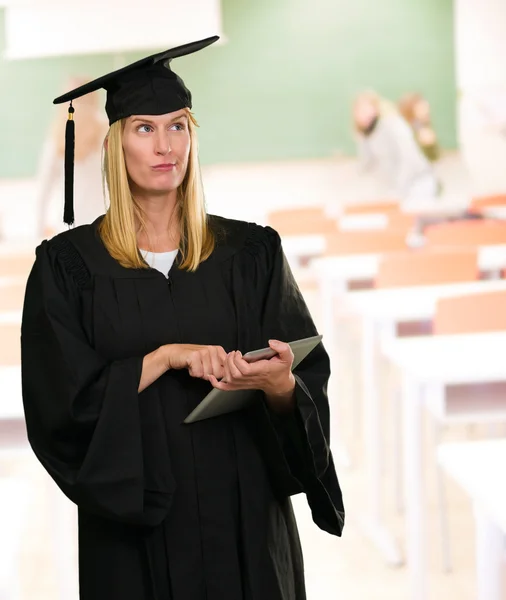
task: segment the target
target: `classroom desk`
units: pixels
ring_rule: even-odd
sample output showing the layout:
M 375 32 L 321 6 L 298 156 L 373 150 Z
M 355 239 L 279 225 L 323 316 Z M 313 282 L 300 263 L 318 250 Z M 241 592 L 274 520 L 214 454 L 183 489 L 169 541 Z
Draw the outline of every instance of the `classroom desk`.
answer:
M 317 277 L 320 299 L 322 323 L 322 332 L 325 338 L 327 346 L 334 348 L 336 344 L 334 323 L 335 311 L 335 302 L 338 297 L 341 301 L 343 295 L 348 289 L 349 283 L 353 281 L 372 281 L 376 276 L 382 253 L 374 254 L 358 254 L 338 256 L 329 256 L 313 259 L 310 266 L 314 271 Z M 479 246 L 478 251 L 478 263 L 480 271 L 492 272 L 495 276 L 506 264 L 506 245 L 493 245 L 491 246 Z
M 382 253 L 372 253 L 370 254 L 357 254 L 337 256 L 326 256 L 313 259 L 311 265 L 315 270 L 320 280 L 328 280 L 336 291 L 345 291 L 350 281 L 372 280 L 376 277 Z M 506 266 L 506 244 L 499 245 L 484 245 L 478 247 L 478 267 L 482 272 L 498 271 Z
M 26 276 L 0 276 L 0 288 L 5 288 L 13 286 L 22 285 L 26 284 L 27 278 Z M 0 294 L 2 293 L 0 289 Z
M 51 524 L 52 538 L 49 550 L 52 554 L 55 569 L 59 598 L 63 600 L 77 600 L 77 567 L 74 560 L 75 533 L 77 526 L 76 507 L 67 500 L 51 478 L 47 474 L 44 478 L 45 492 L 49 496 L 48 509 L 48 518 Z M 0 406 L 0 453 L 10 457 L 13 453 L 31 451 L 27 437 L 22 400 L 21 383 L 21 370 L 20 366 L 7 367 L 3 365 L 0 369 L 0 388 L 2 392 Z M 23 485 L 23 481 L 14 484 Z
M 21 328 L 22 311 L 4 311 L 0 312 L 0 325 L 14 325 L 18 324 Z
M 338 381 L 347 374 L 339 373 L 339 361 L 335 359 L 335 354 L 338 344 L 335 325 L 336 301 L 341 299 L 347 291 L 350 283 L 356 281 L 373 281 L 377 274 L 381 253 L 359 254 L 336 256 L 326 256 L 314 258 L 310 263 L 309 268 L 315 275 L 317 281 L 322 323 L 321 331 L 324 336 L 326 346 L 331 356 L 333 371 L 331 382 Z M 478 264 L 481 271 L 488 272 L 495 276 L 506 266 L 506 245 L 478 246 Z M 335 418 L 335 436 L 339 447 L 337 451 L 337 455 L 341 463 L 346 466 L 351 463 L 349 452 L 344 446 L 339 434 L 339 419 Z M 392 559 L 395 565 L 398 561 L 398 554 L 394 551 Z
M 345 231 L 376 230 L 385 229 L 388 225 L 388 214 L 379 212 L 377 213 L 349 214 L 339 217 L 338 222 L 339 229 Z
M 425 490 L 422 463 L 422 410 L 424 405 L 437 399 L 441 402 L 445 402 L 445 387 L 453 384 L 480 383 L 506 380 L 505 360 L 506 352 L 506 331 L 493 333 L 432 336 L 390 339 L 383 347 L 384 354 L 402 373 L 403 430 L 404 446 L 403 458 L 406 505 L 406 545 L 410 584 L 410 600 L 427 600 L 427 560 L 426 519 L 424 507 Z
M 490 218 L 503 220 L 506 219 L 506 205 L 498 205 L 486 207 L 481 211 L 484 216 Z
M 21 390 L 21 375 L 19 366 L 2 366 L 0 369 L 0 391 L 2 389 L 0 405 L 0 452 L 10 452 L 14 450 L 28 450 L 28 444 L 24 419 Z
M 362 384 L 363 427 L 365 446 L 365 454 L 369 485 L 368 499 L 370 512 L 365 521 L 365 533 L 378 548 L 389 564 L 398 565 L 402 563 L 401 553 L 392 536 L 382 523 L 381 508 L 381 476 L 383 455 L 381 411 L 381 403 L 378 391 L 379 385 L 378 376 L 377 349 L 381 338 L 385 344 L 390 339 L 395 338 L 397 324 L 404 321 L 427 321 L 433 318 L 438 300 L 445 297 L 493 291 L 506 290 L 506 280 L 482 280 L 469 282 L 358 291 L 350 291 L 342 296 L 343 306 L 353 314 L 357 314 L 361 320 L 362 328 L 360 375 Z
M 438 461 L 448 475 L 457 482 L 472 500 L 475 520 L 475 558 L 477 581 L 477 600 L 500 600 L 504 599 L 502 581 L 504 546 L 506 535 L 506 480 L 504 474 L 506 467 L 506 439 L 441 444 L 438 450 Z

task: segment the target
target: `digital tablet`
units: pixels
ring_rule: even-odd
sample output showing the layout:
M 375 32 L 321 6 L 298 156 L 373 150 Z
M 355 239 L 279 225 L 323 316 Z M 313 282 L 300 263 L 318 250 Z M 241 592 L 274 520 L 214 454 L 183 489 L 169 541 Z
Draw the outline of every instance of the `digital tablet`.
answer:
M 248 390 L 224 391 L 214 388 L 185 419 L 184 423 L 188 424 L 205 419 L 240 410 L 250 404 L 254 397 L 256 390 Z M 322 340 L 322 335 L 318 335 L 290 342 L 288 342 L 294 355 L 294 360 L 292 366 L 292 370 L 296 368 L 302 361 L 318 344 Z M 249 362 L 273 357 L 276 353 L 269 347 L 249 352 L 242 357 Z

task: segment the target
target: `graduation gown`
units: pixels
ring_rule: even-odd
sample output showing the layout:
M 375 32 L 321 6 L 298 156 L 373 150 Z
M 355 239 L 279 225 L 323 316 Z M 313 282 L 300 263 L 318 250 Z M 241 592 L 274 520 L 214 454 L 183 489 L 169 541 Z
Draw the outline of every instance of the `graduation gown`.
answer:
M 144 355 L 169 342 L 214 345 L 244 352 L 266 346 L 269 338 L 291 341 L 317 332 L 283 255 L 279 234 L 267 227 L 209 216 L 218 243 L 211 256 L 192 273 L 178 269 L 179 254 L 168 278 L 153 269 L 124 269 L 109 255 L 98 236 L 97 223 L 75 228 L 39 245 L 27 285 L 22 322 L 22 388 L 28 436 L 35 454 L 66 496 L 79 507 L 80 600 L 298 600 L 305 599 L 303 561 L 290 495 L 305 492 L 317 526 L 339 536 L 345 520 L 342 497 L 329 447 L 329 409 L 326 391 L 330 369 L 328 355 L 321 343 L 296 369 L 295 410 L 283 417 L 270 412 L 260 391 L 249 409 L 188 425 L 181 422 L 212 388 L 208 382 L 191 377 L 186 370 L 169 370 L 139 395 L 138 388 Z

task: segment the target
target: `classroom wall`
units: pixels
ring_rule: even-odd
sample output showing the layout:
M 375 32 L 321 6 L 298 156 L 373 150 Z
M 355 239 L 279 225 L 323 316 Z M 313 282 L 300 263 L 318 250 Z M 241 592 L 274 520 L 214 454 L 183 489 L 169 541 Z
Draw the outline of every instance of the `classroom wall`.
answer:
M 459 92 L 459 99 L 457 105 L 457 136 L 462 157 L 465 161 L 476 192 L 482 195 L 502 193 L 506 190 L 506 171 L 503 167 L 506 163 L 506 71 L 504 67 L 506 60 L 506 3 L 502 0 L 480 0 L 478 11 L 476 0 L 455 0 L 454 13 L 456 79 Z
M 419 90 L 427 96 L 433 105 L 435 125 L 444 148 L 455 148 L 455 85 L 452 0 L 384 0 L 376 3 L 369 0 L 254 0 L 222 0 L 223 27 L 228 43 L 179 60 L 173 66 L 183 77 L 194 94 L 194 111 L 200 124 L 201 157 L 204 164 L 312 158 L 354 154 L 349 115 L 351 99 L 362 88 L 373 88 L 396 100 L 404 91 Z M 53 114 L 52 99 L 62 91 L 61 87 L 68 76 L 78 74 L 96 76 L 114 68 L 119 58 L 108 55 L 7 62 L 0 58 L 0 178 L 30 177 L 35 173 L 38 155 Z M 4 44 L 3 14 L 0 9 L 0 54 Z M 126 55 L 121 59 L 128 62 L 140 57 L 139 53 Z

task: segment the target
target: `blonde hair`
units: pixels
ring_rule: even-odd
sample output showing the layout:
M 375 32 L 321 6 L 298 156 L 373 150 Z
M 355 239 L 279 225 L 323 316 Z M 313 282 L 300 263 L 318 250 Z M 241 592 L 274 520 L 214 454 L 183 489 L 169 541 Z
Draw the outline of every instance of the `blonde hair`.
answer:
M 99 227 L 100 236 L 107 250 L 124 268 L 148 268 L 137 247 L 137 227 L 146 232 L 146 225 L 142 209 L 131 194 L 123 150 L 122 139 L 125 119 L 112 123 L 107 137 L 108 143 L 104 158 L 104 177 L 109 193 L 109 208 Z M 198 145 L 196 133 L 197 122 L 191 112 L 187 109 L 190 139 L 190 150 L 187 169 L 184 179 L 177 191 L 177 208 L 180 227 L 180 249 L 183 258 L 179 266 L 181 270 L 195 271 L 201 263 L 209 257 L 215 247 L 215 238 L 208 224 L 198 156 Z
M 399 114 L 396 105 L 392 102 L 381 96 L 376 92 L 372 90 L 365 90 L 358 94 L 353 101 L 352 110 L 353 114 L 355 112 L 355 108 L 362 102 L 370 103 L 377 110 L 378 116 L 383 117 L 392 114 Z M 354 126 L 357 131 L 361 133 L 362 129 L 356 122 L 354 118 Z
M 401 114 L 405 119 L 410 124 L 415 121 L 415 110 L 416 104 L 425 99 L 418 93 L 409 93 L 402 96 L 398 103 L 399 110 Z

